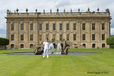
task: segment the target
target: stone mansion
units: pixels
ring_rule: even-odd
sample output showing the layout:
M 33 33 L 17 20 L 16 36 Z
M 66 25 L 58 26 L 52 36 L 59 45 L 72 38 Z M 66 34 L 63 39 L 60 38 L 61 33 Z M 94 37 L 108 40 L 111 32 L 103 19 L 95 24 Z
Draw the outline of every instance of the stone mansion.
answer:
M 8 48 L 16 49 L 21 48 L 34 48 L 43 42 L 47 38 L 50 40 L 48 41 L 60 42 L 64 40 L 68 42 L 69 43 L 71 48 L 108 48 L 110 47 L 106 44 L 106 40 L 109 36 L 110 38 L 110 22 L 111 18 L 109 9 L 105 9 L 107 10 L 104 12 L 100 12 L 98 7 L 97 11 L 91 11 L 88 7 L 87 11 L 83 12 L 81 12 L 79 8 L 77 11 L 78 12 L 73 12 L 72 9 L 68 12 L 67 13 L 65 9 L 64 10 L 63 12 L 60 12 L 58 8 L 55 13 L 51 9 L 50 12 L 46 12 L 44 8 L 43 12 L 38 12 L 36 8 L 35 12 L 29 12 L 27 8 L 25 13 L 20 13 L 18 8 L 15 12 L 11 12 L 10 10 L 7 10 L 7 14 L 6 18 L 7 22 L 7 37 L 10 41 L 10 43 L 8 46 Z

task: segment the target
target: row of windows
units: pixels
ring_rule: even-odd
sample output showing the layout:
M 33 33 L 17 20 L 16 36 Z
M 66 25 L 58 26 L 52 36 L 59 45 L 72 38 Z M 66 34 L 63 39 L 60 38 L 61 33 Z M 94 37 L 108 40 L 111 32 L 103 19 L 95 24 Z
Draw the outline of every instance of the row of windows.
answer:
M 24 44 L 20 44 L 20 48 L 24 48 Z M 96 48 L 96 44 L 92 44 L 92 48 Z M 30 44 L 30 48 L 33 48 L 34 47 L 33 44 Z M 86 44 L 82 44 L 83 48 L 86 48 Z M 11 48 L 13 49 L 14 48 L 14 44 L 11 44 Z M 103 48 L 105 48 L 105 44 L 103 42 L 102 47 Z
M 33 41 L 33 34 L 31 34 L 30 37 L 30 41 Z M 22 42 L 24 39 L 24 35 L 21 35 L 20 38 Z M 14 35 L 11 35 L 11 39 L 13 42 L 14 38 Z
M 85 30 L 86 28 L 86 26 L 84 22 L 82 25 L 82 30 Z M 61 24 L 60 23 L 59 30 L 63 30 L 63 25 Z M 92 30 L 95 30 L 95 24 L 93 22 L 92 26 Z M 49 24 L 46 24 L 46 30 L 49 30 Z M 56 30 L 56 24 L 53 24 L 53 30 Z M 66 30 L 69 30 L 69 24 L 66 24 Z M 76 24 L 73 24 L 73 30 L 76 30 Z M 102 30 L 106 29 L 105 28 L 104 22 L 102 25 Z M 40 30 L 42 30 L 42 24 L 40 24 Z
M 82 25 L 82 30 L 85 30 L 86 28 L 86 24 L 84 22 Z M 59 30 L 63 30 L 63 24 L 60 24 L 59 29 Z M 92 26 L 92 30 L 95 30 L 95 23 L 93 23 Z M 14 28 L 14 24 L 11 24 L 11 29 L 13 32 Z M 21 30 L 24 30 L 24 24 L 21 24 Z M 30 24 L 30 30 L 33 30 L 33 24 Z M 49 30 L 49 24 L 46 24 L 46 30 Z M 56 30 L 56 24 L 53 24 L 53 30 Z M 69 24 L 66 24 L 66 30 L 69 30 Z M 73 24 L 73 30 L 76 30 L 76 24 Z M 106 29 L 105 28 L 104 22 L 102 25 L 102 30 Z M 41 23 L 39 29 L 42 30 L 42 25 Z
M 20 48 L 24 48 L 24 44 L 20 44 Z M 30 48 L 34 48 L 34 45 L 32 44 L 30 44 Z M 11 44 L 11 49 L 15 48 L 14 47 L 14 44 Z
M 20 29 L 23 30 L 24 30 L 24 24 L 21 24 Z M 13 32 L 14 28 L 14 24 L 11 24 L 11 29 Z M 30 30 L 33 30 L 33 24 L 30 24 Z
M 86 40 L 86 34 L 83 34 L 82 36 L 82 40 Z M 92 40 L 95 40 L 96 37 L 95 34 L 92 34 Z M 102 40 L 105 40 L 105 34 L 102 34 Z
M 97 45 L 96 44 L 92 44 L 92 48 L 99 48 L 95 46 Z M 83 48 L 86 48 L 86 44 L 82 44 Z M 105 48 L 105 44 L 103 42 L 102 47 L 103 48 Z
M 86 34 L 82 34 L 82 40 L 86 40 Z M 30 41 L 33 41 L 33 34 L 31 34 L 30 37 Z M 63 35 L 61 33 L 59 39 L 60 40 L 64 39 L 63 38 Z M 96 36 L 95 38 L 95 34 L 92 34 L 92 40 L 95 40 Z M 53 40 L 56 40 L 56 34 L 53 34 Z M 76 34 L 73 34 L 73 40 L 76 40 Z M 105 40 L 105 34 L 102 34 L 102 40 Z M 24 35 L 22 33 L 21 38 L 22 42 L 24 39 Z M 66 36 L 66 40 L 69 40 L 69 36 L 70 37 L 68 33 Z M 11 39 L 13 42 L 14 38 L 14 35 L 11 35 Z M 46 34 L 46 39 L 49 39 L 49 34 Z M 42 40 L 42 35 L 40 35 L 40 40 Z

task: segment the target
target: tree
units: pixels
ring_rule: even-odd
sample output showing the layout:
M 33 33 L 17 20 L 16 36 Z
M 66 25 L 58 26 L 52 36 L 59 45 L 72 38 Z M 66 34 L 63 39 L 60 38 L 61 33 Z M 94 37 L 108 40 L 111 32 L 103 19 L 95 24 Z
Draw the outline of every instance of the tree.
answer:
M 114 47 L 114 36 L 112 36 L 106 39 L 108 40 L 106 41 L 109 46 L 110 44 L 110 47 Z
M 0 47 L 4 48 L 7 47 L 5 46 L 9 44 L 9 39 L 5 38 L 0 38 Z

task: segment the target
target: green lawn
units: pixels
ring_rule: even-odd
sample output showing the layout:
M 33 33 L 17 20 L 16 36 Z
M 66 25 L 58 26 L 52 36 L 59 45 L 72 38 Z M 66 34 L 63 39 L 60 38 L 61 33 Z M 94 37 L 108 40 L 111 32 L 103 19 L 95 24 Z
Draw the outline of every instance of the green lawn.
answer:
M 32 49 L 28 49 L 24 50 L 0 50 L 0 76 L 114 76 L 114 49 L 71 49 L 68 51 L 73 52 L 99 52 L 103 54 L 89 55 L 52 55 L 47 59 L 48 58 L 43 59 L 41 55 L 4 55 L 1 53 L 18 52 L 31 52 L 34 50 Z

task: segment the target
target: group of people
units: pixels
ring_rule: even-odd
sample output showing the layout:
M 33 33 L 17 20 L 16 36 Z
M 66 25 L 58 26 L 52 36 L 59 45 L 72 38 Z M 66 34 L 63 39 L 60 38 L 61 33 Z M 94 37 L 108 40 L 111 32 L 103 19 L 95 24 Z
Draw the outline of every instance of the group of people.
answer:
M 43 57 L 44 59 L 46 55 L 47 57 L 48 59 L 49 57 L 49 50 L 54 50 L 54 46 L 53 43 L 49 43 L 47 38 L 45 42 L 43 42 L 44 48 Z M 57 50 L 61 51 L 62 48 L 60 43 L 58 43 L 57 46 Z

